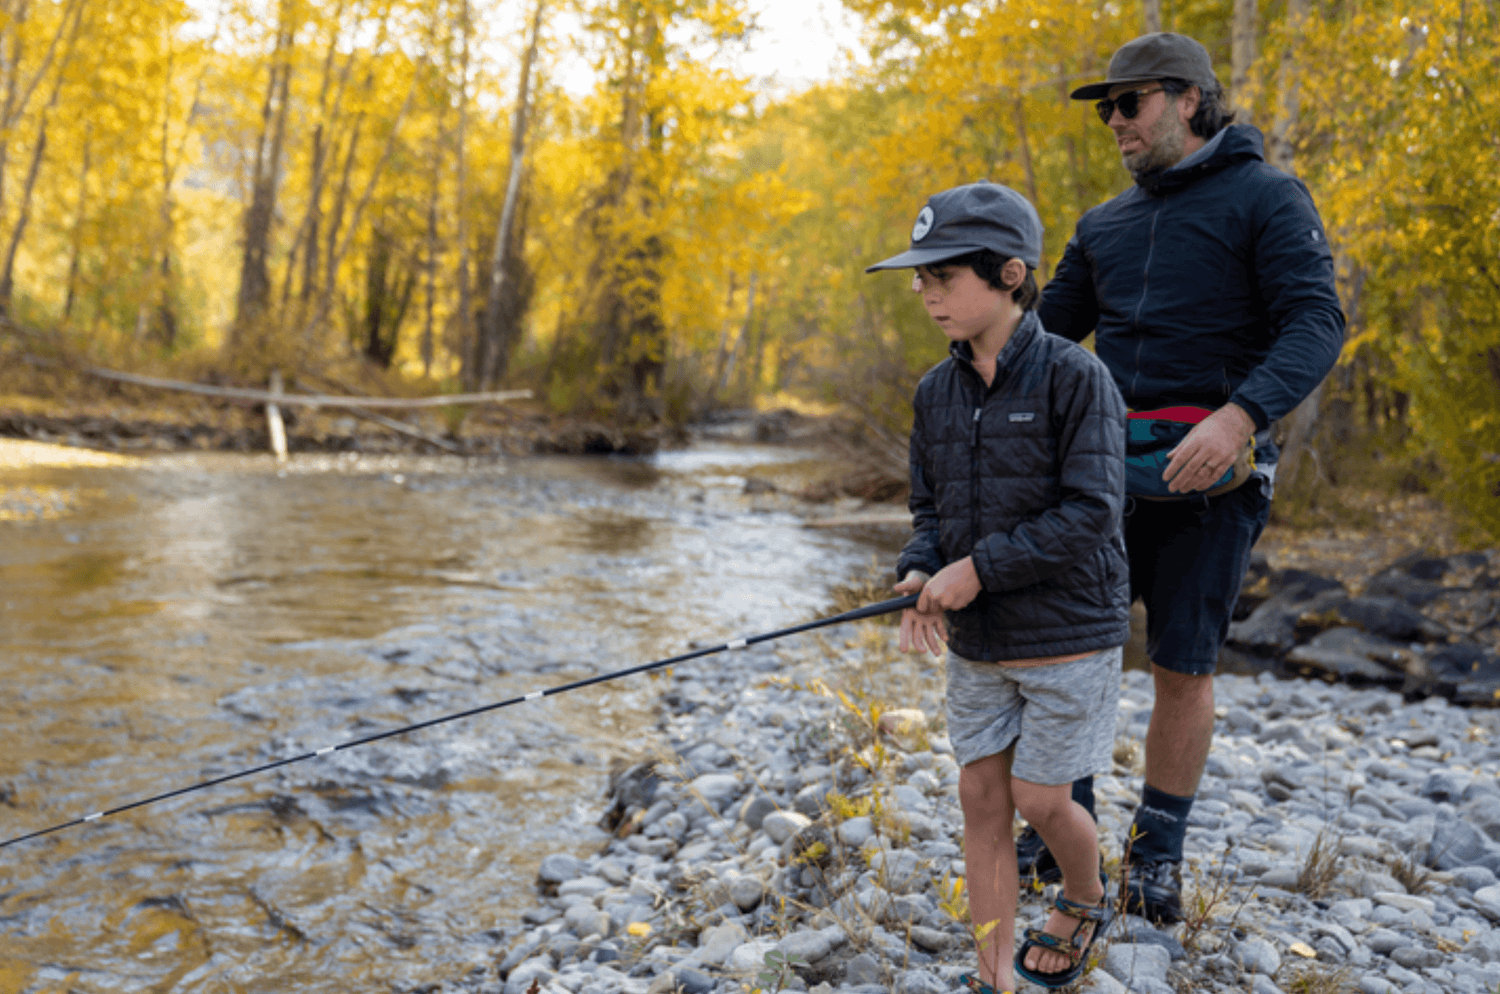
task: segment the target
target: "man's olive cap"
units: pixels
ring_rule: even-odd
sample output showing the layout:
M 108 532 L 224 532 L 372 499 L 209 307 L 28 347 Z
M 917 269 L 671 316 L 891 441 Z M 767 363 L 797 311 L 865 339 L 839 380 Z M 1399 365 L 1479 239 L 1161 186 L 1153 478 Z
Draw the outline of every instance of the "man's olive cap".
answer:
M 1110 61 L 1107 80 L 1076 88 L 1070 98 L 1077 100 L 1097 100 L 1107 97 L 1111 89 L 1117 85 L 1150 82 L 1167 78 L 1180 79 L 1199 86 L 1205 93 L 1221 90 L 1206 47 L 1194 39 L 1177 33 L 1161 32 L 1143 35 L 1128 42 L 1115 52 Z

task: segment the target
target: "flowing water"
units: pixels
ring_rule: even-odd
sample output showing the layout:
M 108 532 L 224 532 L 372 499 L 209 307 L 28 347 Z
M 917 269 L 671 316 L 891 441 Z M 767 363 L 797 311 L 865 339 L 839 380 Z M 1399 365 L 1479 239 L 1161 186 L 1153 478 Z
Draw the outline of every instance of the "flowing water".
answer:
M 476 462 L 416 458 L 300 457 L 279 473 L 265 457 L 167 456 L 127 469 L 30 469 L 0 476 L 0 596 L 6 688 L 0 707 L 0 838 L 9 838 L 265 762 L 572 680 L 805 620 L 880 549 L 861 538 L 810 530 L 773 500 L 759 507 L 741 492 L 747 470 L 774 479 L 813 471 L 804 453 L 706 442 L 647 460 L 541 459 Z M 0 992 L 93 991 L 313 992 L 406 991 L 453 983 L 495 962 L 497 930 L 519 918 L 541 855 L 599 845 L 598 815 L 610 760 L 650 754 L 654 675 L 642 675 L 393 738 L 183 796 L 0 849 Z

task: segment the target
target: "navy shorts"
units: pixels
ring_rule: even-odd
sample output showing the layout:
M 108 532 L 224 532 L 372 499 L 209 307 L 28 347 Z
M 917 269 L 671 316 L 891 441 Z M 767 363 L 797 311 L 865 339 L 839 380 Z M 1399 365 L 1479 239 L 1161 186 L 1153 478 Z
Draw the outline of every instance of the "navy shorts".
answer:
M 1157 667 L 1188 675 L 1213 674 L 1249 563 L 1251 551 L 1268 521 L 1271 483 L 1257 474 L 1233 491 L 1214 498 L 1171 502 L 1135 500 L 1125 523 L 1132 600 L 1142 598 L 1147 612 L 1147 654 Z

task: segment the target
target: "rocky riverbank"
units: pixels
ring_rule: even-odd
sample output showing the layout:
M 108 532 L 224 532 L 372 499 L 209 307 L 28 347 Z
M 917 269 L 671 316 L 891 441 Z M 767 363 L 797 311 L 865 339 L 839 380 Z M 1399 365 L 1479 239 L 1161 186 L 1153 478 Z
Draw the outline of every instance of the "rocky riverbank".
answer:
M 941 674 L 929 661 L 896 656 L 889 628 L 833 628 L 834 636 L 761 646 L 676 667 L 659 701 L 660 758 L 616 773 L 601 821 L 615 836 L 594 855 L 552 854 L 541 863 L 536 904 L 502 935 L 495 970 L 472 974 L 464 986 L 507 994 L 738 994 L 746 990 L 934 994 L 959 990 L 958 975 L 974 966 L 956 882 L 964 873 L 956 765 L 941 727 Z M 1130 916 L 1119 920 L 1079 989 L 1097 994 L 1187 992 L 1412 992 L 1486 994 L 1500 986 L 1500 783 L 1500 711 L 1455 705 L 1441 697 L 1409 700 L 1387 688 L 1263 676 L 1216 677 L 1219 724 L 1188 840 L 1187 922 L 1161 929 Z M 1113 773 L 1097 781 L 1107 866 L 1114 874 L 1139 784 L 1140 744 L 1153 703 L 1146 673 L 1125 674 Z M 1019 928 L 1043 923 L 1047 896 L 1034 888 L 1023 894 Z

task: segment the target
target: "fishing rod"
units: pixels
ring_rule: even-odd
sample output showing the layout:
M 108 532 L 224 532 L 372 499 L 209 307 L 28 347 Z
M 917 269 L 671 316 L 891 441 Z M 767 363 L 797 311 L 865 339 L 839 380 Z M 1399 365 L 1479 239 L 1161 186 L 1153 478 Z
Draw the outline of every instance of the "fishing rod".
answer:
M 883 615 L 915 606 L 919 595 L 913 594 L 872 604 L 833 616 L 766 633 L 745 637 L 714 646 L 615 671 L 392 729 L 274 761 L 90 814 L 0 842 L 0 849 L 149 805 L 261 773 L 449 722 L 560 694 L 635 674 L 812 630 L 852 621 Z

